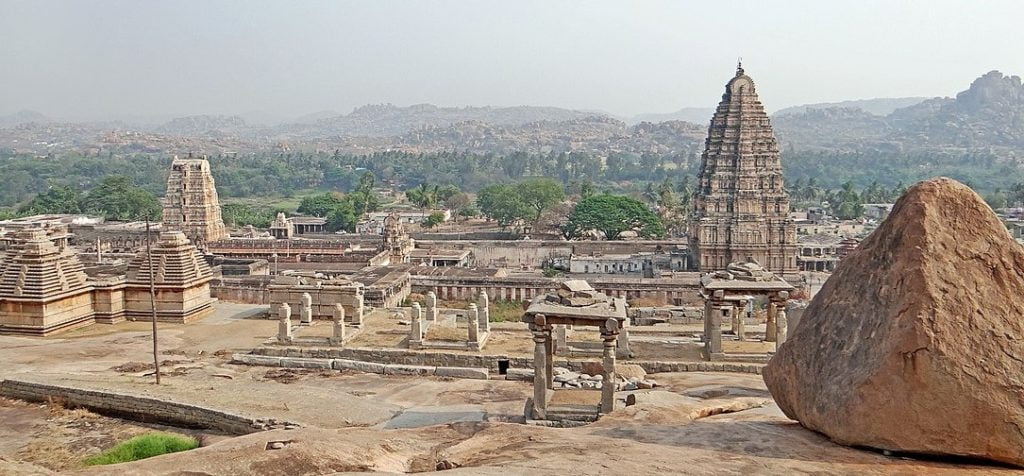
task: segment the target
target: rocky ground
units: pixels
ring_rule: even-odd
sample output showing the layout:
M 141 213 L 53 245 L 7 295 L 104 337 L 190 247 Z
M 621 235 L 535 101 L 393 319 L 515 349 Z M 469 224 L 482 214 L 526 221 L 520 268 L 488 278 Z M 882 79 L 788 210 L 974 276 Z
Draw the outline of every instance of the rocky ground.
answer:
M 455 474 L 614 474 L 675 473 L 700 474 L 1013 474 L 1001 467 L 911 459 L 838 446 L 781 415 L 758 375 L 693 372 L 649 375 L 661 386 L 636 397 L 637 405 L 621 408 L 594 424 L 568 430 L 509 423 L 520 417 L 532 386 L 527 382 L 499 380 L 461 380 L 238 366 L 228 363 L 229 353 L 254 346 L 276 330 L 276 322 L 250 319 L 259 308 L 219 303 L 214 316 L 186 326 L 161 326 L 161 345 L 165 374 L 163 386 L 154 386 L 146 363 L 152 358 L 147 324 L 97 326 L 60 337 L 43 339 L 0 337 L 0 378 L 20 378 L 154 395 L 185 402 L 199 403 L 234 412 L 298 422 L 303 428 L 259 433 L 240 437 L 206 436 L 206 446 L 198 450 L 105 468 L 80 468 L 80 459 L 151 427 L 74 410 L 8 401 L 0 402 L 0 474 L 45 474 L 53 470 L 87 474 L 326 474 L 350 472 L 395 473 L 449 469 Z

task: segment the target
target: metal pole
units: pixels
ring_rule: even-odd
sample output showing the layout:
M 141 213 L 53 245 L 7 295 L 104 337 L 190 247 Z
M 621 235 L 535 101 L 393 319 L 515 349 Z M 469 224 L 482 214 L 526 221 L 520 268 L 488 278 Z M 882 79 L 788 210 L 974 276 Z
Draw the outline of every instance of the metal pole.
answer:
M 155 273 L 154 269 L 151 243 L 152 239 L 150 222 L 147 216 L 146 223 L 146 249 L 149 272 L 150 296 L 152 328 L 153 359 L 155 371 L 155 378 L 157 386 L 161 383 L 160 376 L 160 369 L 158 352 L 157 316 L 155 294 Z

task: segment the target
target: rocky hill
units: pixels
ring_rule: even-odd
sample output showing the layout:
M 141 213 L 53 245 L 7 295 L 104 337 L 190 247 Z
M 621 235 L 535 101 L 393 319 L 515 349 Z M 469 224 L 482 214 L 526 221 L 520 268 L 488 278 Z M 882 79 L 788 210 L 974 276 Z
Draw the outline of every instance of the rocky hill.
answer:
M 784 144 L 799 148 L 852 149 L 933 150 L 961 149 L 965 150 L 995 148 L 1024 150 L 1024 89 L 1018 76 L 1006 76 L 996 70 L 977 78 L 968 89 L 951 98 L 928 99 L 894 111 L 884 116 L 875 115 L 861 109 L 833 107 L 822 109 L 812 107 L 800 112 L 777 113 L 773 118 L 776 132 Z
M 423 104 L 401 107 L 392 104 L 365 105 L 346 115 L 323 118 L 303 124 L 287 124 L 271 130 L 271 135 L 277 130 L 290 134 L 302 134 L 312 136 L 333 135 L 355 137 L 363 136 L 372 137 L 399 136 L 418 129 L 432 127 L 445 127 L 464 122 L 478 122 L 506 126 L 513 126 L 542 121 L 551 121 L 555 122 L 586 118 L 595 115 L 594 113 L 551 107 L 520 106 L 516 107 L 441 107 L 429 104 Z
M 11 114 L 0 116 L 0 128 L 13 127 L 24 124 L 34 123 L 43 124 L 51 122 L 51 120 L 46 116 L 36 111 L 26 110 L 22 110 Z

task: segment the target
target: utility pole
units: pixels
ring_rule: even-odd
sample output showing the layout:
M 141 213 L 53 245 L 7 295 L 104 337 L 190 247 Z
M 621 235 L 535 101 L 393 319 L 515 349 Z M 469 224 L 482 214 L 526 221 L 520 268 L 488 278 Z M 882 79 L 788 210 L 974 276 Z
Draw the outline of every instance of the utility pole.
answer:
M 160 367 L 158 355 L 157 313 L 156 309 L 155 290 L 155 273 L 152 252 L 152 243 L 151 227 L 149 218 L 147 216 L 146 221 L 146 250 L 149 273 L 150 295 L 152 326 L 153 359 L 155 371 L 155 376 L 156 384 L 160 386 Z

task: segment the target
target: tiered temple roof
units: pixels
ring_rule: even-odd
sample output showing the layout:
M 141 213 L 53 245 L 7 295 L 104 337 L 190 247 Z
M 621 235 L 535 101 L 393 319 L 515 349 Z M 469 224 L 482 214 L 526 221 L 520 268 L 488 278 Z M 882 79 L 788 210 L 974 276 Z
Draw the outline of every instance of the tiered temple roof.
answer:
M 79 259 L 70 249 L 57 247 L 43 228 L 20 230 L 14 234 L 14 244 L 0 264 L 0 298 L 25 298 L 43 300 L 53 298 L 88 289 L 87 276 Z
M 163 229 L 182 232 L 199 247 L 206 249 L 207 243 L 227 238 L 228 234 L 222 219 L 218 196 L 208 161 L 204 158 L 195 159 L 190 156 L 185 159 L 174 158 L 163 205 Z
M 191 244 L 182 232 L 165 232 L 161 233 L 160 239 L 152 248 L 153 262 L 153 268 L 156 285 L 186 287 L 211 280 L 211 271 L 206 261 L 200 254 L 195 246 Z M 131 284 L 148 284 L 150 279 L 150 268 L 146 253 L 143 249 L 129 263 L 128 267 L 127 282 Z
M 787 217 L 790 210 L 789 198 L 784 186 L 778 147 L 768 116 L 758 98 L 753 81 L 739 65 L 735 77 L 730 80 L 710 124 L 694 201 L 694 211 L 690 227 L 691 250 L 702 271 L 724 270 L 729 263 L 753 259 L 775 272 L 786 273 L 797 272 L 795 224 Z

